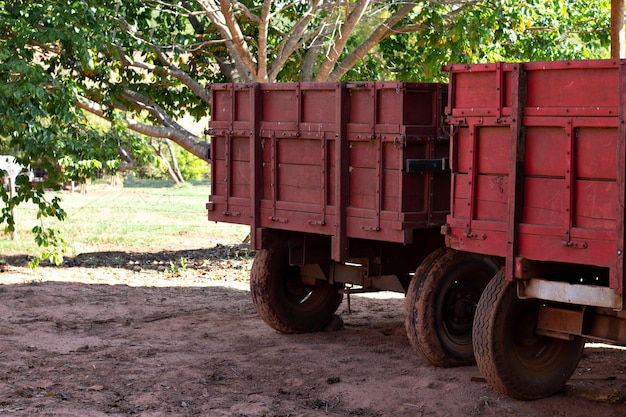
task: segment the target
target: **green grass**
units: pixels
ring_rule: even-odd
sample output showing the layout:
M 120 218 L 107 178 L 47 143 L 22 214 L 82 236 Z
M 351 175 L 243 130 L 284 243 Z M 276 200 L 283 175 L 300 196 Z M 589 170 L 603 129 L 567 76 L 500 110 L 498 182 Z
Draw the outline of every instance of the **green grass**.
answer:
M 124 188 L 113 188 L 102 182 L 88 185 L 86 194 L 68 192 L 50 193 L 49 198 L 55 195 L 62 197 L 61 207 L 67 212 L 67 218 L 63 223 L 53 219 L 44 219 L 44 226 L 61 229 L 64 237 L 76 251 L 85 252 L 100 250 L 145 251 L 171 249 L 186 249 L 211 247 L 218 243 L 230 244 L 240 242 L 248 232 L 247 226 L 225 224 L 208 221 L 205 205 L 208 200 L 209 186 L 206 182 L 177 186 L 161 181 L 136 181 L 124 183 Z M 16 212 L 17 240 L 11 240 L 10 235 L 0 235 L 0 254 L 37 254 L 41 251 L 34 242 L 31 230 L 38 223 L 35 207 L 31 204 L 19 206 Z

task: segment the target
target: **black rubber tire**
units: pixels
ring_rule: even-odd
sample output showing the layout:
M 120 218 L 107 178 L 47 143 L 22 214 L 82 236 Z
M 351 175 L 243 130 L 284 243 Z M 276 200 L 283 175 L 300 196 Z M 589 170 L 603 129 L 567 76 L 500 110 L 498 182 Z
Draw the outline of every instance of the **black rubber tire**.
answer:
M 466 366 L 475 364 L 472 346 L 472 325 L 476 305 L 486 285 L 500 268 L 495 258 L 457 251 L 446 248 L 440 248 L 425 259 L 417 270 L 408 289 L 405 304 L 405 328 L 411 345 L 425 359 L 434 365 L 442 367 Z
M 475 316 L 473 342 L 478 367 L 487 381 L 500 392 L 519 400 L 533 400 L 550 396 L 562 388 L 576 369 L 584 347 L 585 339 L 579 336 L 570 341 L 538 335 L 534 332 L 536 327 L 538 314 L 542 301 L 535 299 L 527 299 L 523 300 L 518 298 L 515 283 L 505 279 L 504 271 L 500 271 L 492 280 L 483 293 Z
M 338 284 L 334 285 L 323 282 L 313 286 L 302 283 L 299 276 L 300 267 L 288 265 L 287 251 L 279 250 L 261 250 L 256 252 L 251 272 L 250 281 L 252 299 L 256 310 L 262 319 L 269 325 L 276 330 L 283 333 L 301 333 L 318 331 L 331 321 L 344 296 L 340 291 L 342 286 Z

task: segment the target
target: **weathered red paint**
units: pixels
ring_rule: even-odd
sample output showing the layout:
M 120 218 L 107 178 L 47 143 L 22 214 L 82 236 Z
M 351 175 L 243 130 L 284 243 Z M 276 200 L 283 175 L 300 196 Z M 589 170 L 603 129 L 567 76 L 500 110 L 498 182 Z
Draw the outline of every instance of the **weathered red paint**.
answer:
M 623 292 L 625 131 L 624 122 L 626 78 L 624 72 L 625 60 L 592 61 L 539 62 L 516 64 L 454 65 L 447 67 L 450 74 L 448 113 L 452 131 L 451 154 L 452 182 L 451 213 L 448 218 L 447 245 L 452 248 L 506 258 L 508 278 L 521 277 L 522 272 L 514 270 L 515 260 L 549 261 L 609 268 L 611 289 Z
M 431 159 L 448 157 L 448 134 L 441 127 L 447 91 L 446 85 L 417 83 L 371 82 L 356 83 L 219 84 L 211 86 L 213 118 L 210 122 L 212 177 L 210 201 L 207 205 L 210 220 L 252 225 L 252 245 L 258 248 L 263 243 L 255 236 L 263 227 L 333 236 L 333 259 L 341 259 L 340 243 L 349 237 L 390 242 L 411 243 L 412 230 L 437 227 L 444 223 L 449 207 L 449 172 L 407 173 L 405 167 L 406 159 Z

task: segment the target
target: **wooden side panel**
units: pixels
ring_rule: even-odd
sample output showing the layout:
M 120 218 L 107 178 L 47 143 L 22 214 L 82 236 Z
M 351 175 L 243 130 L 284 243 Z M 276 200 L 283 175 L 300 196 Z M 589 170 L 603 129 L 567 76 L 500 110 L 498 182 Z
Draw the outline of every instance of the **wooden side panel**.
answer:
M 624 194 L 624 158 L 619 115 L 624 98 L 620 94 L 625 62 L 608 60 L 604 61 L 572 61 L 519 64 L 522 71 L 519 76 L 505 64 L 447 67 L 451 72 L 450 98 L 448 112 L 451 116 L 453 177 L 451 213 L 448 217 L 447 244 L 451 247 L 480 253 L 504 256 L 500 246 L 515 245 L 507 254 L 507 263 L 518 257 L 522 259 L 591 265 L 608 268 L 611 272 L 610 287 L 621 292 L 623 284 L 621 257 L 624 209 L 620 204 Z M 517 158 L 511 158 L 516 143 Z M 519 114 L 515 109 L 515 103 L 520 103 Z M 513 180 L 518 181 L 513 195 Z M 503 240 L 503 225 L 508 236 Z
M 361 238 L 410 244 L 414 230 L 436 228 L 444 222 L 449 206 L 449 172 L 407 172 L 407 159 L 442 160 L 447 157 L 448 141 L 440 126 L 448 88 L 439 84 L 378 82 L 373 83 L 298 83 L 246 85 L 242 84 L 227 84 L 211 86 L 214 114 L 209 126 L 212 137 L 213 186 L 209 205 L 209 218 L 217 221 L 254 222 L 255 229 L 270 228 L 335 236 L 334 243 L 333 256 L 342 257 L 346 254 L 345 238 Z M 236 216 L 230 209 L 238 206 Z
M 322 165 L 325 161 L 321 152 L 320 140 L 293 138 L 281 138 L 277 143 L 277 200 L 282 201 L 307 203 L 312 204 L 321 204 L 321 192 L 324 182 Z
M 511 102 L 511 64 L 495 64 L 465 65 L 452 65 L 445 68 L 450 72 L 450 90 L 448 114 L 459 117 L 466 116 L 476 116 L 497 117 L 510 114 Z
M 349 145 L 350 165 L 349 169 L 350 187 L 349 201 L 347 209 L 348 237 L 385 240 L 410 244 L 411 229 L 420 229 L 436 227 L 443 223 L 449 210 L 449 195 L 450 177 L 448 172 L 406 173 L 406 159 L 425 159 L 448 158 L 448 140 L 440 126 L 443 115 L 443 107 L 446 102 L 447 89 L 443 85 L 414 83 L 377 82 L 348 84 L 350 103 L 347 129 Z
M 212 113 L 212 120 L 209 127 L 209 132 L 212 136 L 211 145 L 211 196 L 207 205 L 209 220 L 244 224 L 250 224 L 252 214 L 251 185 L 252 176 L 251 165 L 251 141 L 250 143 L 252 94 L 250 87 L 246 85 L 221 84 L 211 87 Z
M 605 61 L 568 61 L 544 63 L 527 63 L 525 67 L 528 77 L 527 115 L 539 114 L 548 115 L 578 115 L 617 116 L 618 100 L 618 89 L 609 87 L 618 85 L 619 74 L 615 60 Z

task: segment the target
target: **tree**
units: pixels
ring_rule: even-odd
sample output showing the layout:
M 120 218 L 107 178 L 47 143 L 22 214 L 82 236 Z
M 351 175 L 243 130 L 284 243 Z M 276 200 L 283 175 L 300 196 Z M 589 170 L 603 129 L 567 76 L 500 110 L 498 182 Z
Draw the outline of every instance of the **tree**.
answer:
M 111 0 L 0 0 L 0 109 L 0 140 L 25 165 L 36 165 L 50 173 L 46 186 L 53 187 L 69 178 L 82 179 L 97 168 L 119 169 L 158 157 L 158 147 L 152 147 L 149 138 L 171 141 L 200 158 L 207 159 L 208 138 L 185 129 L 177 120 L 188 114 L 199 120 L 209 114 L 211 100 L 204 86 L 213 82 L 335 81 L 343 79 L 376 79 L 385 78 L 428 81 L 442 78 L 439 68 L 446 63 L 501 59 L 552 59 L 558 57 L 594 57 L 605 52 L 608 41 L 609 0 L 525 0 L 460 0 L 399 2 L 395 0 L 348 0 L 334 2 L 319 0 Z M 14 199 L 0 193 L 5 204 L 0 220 L 10 230 L 14 227 L 8 209 L 28 199 L 40 204 L 41 216 L 65 216 L 56 198 L 48 202 L 42 189 L 23 182 Z M 84 114 L 88 113 L 109 122 L 106 129 L 94 128 Z M 55 240 L 52 231 L 38 230 L 42 244 Z
M 511 61 L 543 61 L 573 59 L 596 59 L 609 58 L 609 28 L 607 23 L 610 15 L 610 4 L 609 0 L 591 2 L 583 0 L 528 0 L 524 1 L 500 0 L 455 10 L 453 14 L 446 14 L 447 6 L 433 1 L 420 8 L 413 18 L 414 24 L 420 25 L 422 29 L 403 36 L 392 35 L 379 44 L 376 62 L 370 63 L 375 73 L 381 74 L 384 78 L 407 79 L 418 81 L 447 80 L 447 74 L 442 71 L 442 65 L 449 63 L 469 63 Z

